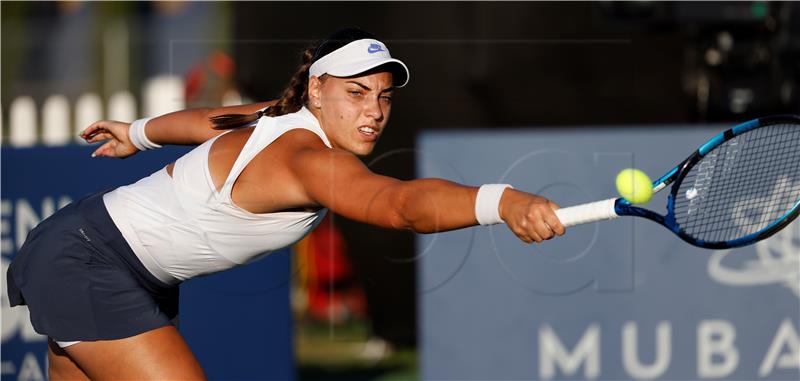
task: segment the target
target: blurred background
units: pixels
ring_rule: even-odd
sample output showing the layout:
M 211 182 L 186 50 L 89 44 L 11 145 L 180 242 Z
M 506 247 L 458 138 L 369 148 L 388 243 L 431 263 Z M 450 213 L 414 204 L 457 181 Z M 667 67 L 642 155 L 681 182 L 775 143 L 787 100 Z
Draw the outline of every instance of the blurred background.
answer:
M 396 93 L 392 120 L 376 150 L 365 162 L 376 172 L 403 179 L 418 177 L 418 136 L 424 131 L 504 130 L 553 131 L 562 128 L 573 131 L 640 126 L 657 130 L 676 125 L 704 125 L 742 121 L 762 115 L 800 112 L 800 4 L 791 2 L 470 2 L 297 2 L 3 2 L 0 6 L 2 14 L 0 107 L 4 150 L 79 145 L 76 132 L 96 120 L 106 118 L 126 121 L 192 107 L 210 107 L 276 99 L 297 67 L 301 50 L 342 26 L 358 26 L 378 36 L 411 69 L 411 83 Z M 419 335 L 420 297 L 415 234 L 369 227 L 331 214 L 315 232 L 293 248 L 289 281 L 292 321 L 293 374 L 300 380 L 403 380 L 420 378 Z M 22 361 L 2 363 L 2 380 L 36 376 Z M 3 240 L 11 233 L 11 206 L 3 195 Z M 3 352 L 17 331 L 4 325 Z M 3 265 L 14 253 L 13 243 L 3 244 Z M 27 179 L 3 177 L 3 182 L 23 182 Z M 7 300 L 3 293 L 3 313 L 7 315 Z

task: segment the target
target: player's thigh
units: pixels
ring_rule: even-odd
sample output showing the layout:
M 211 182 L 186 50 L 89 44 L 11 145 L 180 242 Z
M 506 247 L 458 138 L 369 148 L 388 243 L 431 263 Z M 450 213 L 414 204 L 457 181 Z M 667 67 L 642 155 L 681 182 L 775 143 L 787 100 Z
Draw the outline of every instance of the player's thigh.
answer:
M 111 340 L 84 342 L 63 348 L 69 355 L 92 380 L 119 380 L 123 379 L 148 380 L 205 380 L 205 375 L 201 367 L 185 341 L 174 326 L 166 326 L 131 337 L 117 340 Z
M 48 380 L 53 381 L 80 380 L 89 380 L 89 378 L 63 349 L 58 346 L 53 340 L 48 338 Z

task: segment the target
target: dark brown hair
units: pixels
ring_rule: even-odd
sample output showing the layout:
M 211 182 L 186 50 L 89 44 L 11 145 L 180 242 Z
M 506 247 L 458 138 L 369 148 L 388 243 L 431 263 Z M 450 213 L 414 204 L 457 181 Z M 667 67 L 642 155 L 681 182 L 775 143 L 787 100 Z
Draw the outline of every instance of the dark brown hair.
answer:
M 303 52 L 302 59 L 302 63 L 296 72 L 292 77 L 289 84 L 284 90 L 282 95 L 278 102 L 266 109 L 250 114 L 227 114 L 211 117 L 209 118 L 213 125 L 213 129 L 223 130 L 243 127 L 251 124 L 259 119 L 263 116 L 277 116 L 297 112 L 307 101 L 308 72 L 313 60 L 316 47 L 310 47 Z
M 265 110 L 250 114 L 227 114 L 210 117 L 214 129 L 223 130 L 245 127 L 258 120 L 263 116 L 279 116 L 299 111 L 306 103 L 308 99 L 307 90 L 309 69 L 315 61 L 352 41 L 367 38 L 376 39 L 373 35 L 358 28 L 351 27 L 338 30 L 332 34 L 326 39 L 305 50 L 302 55 L 302 63 L 291 79 L 278 102 Z

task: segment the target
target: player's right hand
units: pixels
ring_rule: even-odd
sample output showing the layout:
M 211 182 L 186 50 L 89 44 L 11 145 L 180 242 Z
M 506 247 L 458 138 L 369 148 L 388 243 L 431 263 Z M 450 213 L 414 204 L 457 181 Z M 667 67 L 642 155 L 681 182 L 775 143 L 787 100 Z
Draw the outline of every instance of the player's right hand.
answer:
M 121 122 L 109 120 L 102 120 L 94 123 L 85 129 L 79 135 L 88 143 L 105 142 L 93 152 L 92 157 L 106 157 L 125 158 L 134 154 L 139 151 L 131 142 L 129 138 L 128 131 L 130 127 L 130 123 Z
M 559 206 L 543 197 L 509 188 L 505 188 L 501 198 L 499 208 L 500 216 L 515 235 L 526 243 L 541 242 L 552 238 L 557 235 L 561 237 L 565 232 L 565 228 L 561 223 L 555 213 Z

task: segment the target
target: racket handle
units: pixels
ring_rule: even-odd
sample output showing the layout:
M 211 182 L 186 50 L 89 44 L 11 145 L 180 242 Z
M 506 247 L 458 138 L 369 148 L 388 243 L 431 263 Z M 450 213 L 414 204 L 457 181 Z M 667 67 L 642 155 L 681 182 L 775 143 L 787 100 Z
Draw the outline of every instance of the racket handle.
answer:
M 614 219 L 619 217 L 615 211 L 616 198 L 609 199 L 560 209 L 555 211 L 562 224 L 567 227 L 594 222 L 604 220 Z

